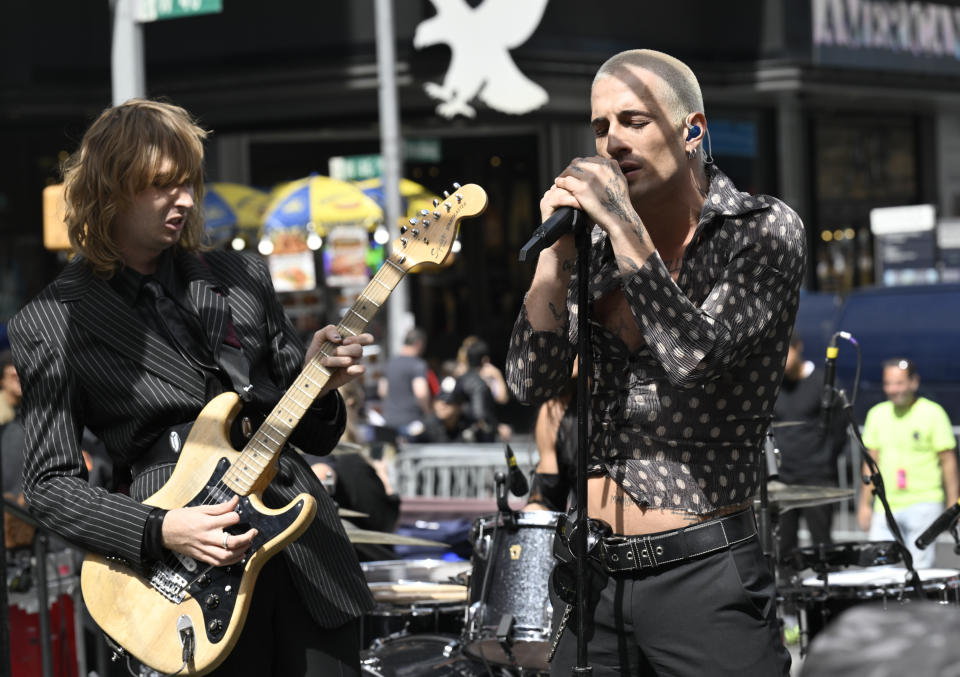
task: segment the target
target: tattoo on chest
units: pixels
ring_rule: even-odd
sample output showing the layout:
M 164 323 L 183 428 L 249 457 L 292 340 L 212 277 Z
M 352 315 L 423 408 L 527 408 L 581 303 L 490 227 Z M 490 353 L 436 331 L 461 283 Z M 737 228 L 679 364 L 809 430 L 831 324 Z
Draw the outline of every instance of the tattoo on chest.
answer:
M 555 320 L 559 321 L 562 320 L 563 316 L 556 307 L 553 302 L 548 302 L 548 306 Z
M 683 261 L 682 257 L 671 259 L 663 259 L 663 263 L 664 263 L 667 269 L 671 274 L 679 272 L 681 270 Z

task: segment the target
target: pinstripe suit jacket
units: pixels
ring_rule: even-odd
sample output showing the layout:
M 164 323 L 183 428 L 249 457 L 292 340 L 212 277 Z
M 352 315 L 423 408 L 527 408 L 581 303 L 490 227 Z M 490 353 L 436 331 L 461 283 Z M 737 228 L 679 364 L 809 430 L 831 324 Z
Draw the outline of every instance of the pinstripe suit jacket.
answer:
M 86 481 L 79 440 L 84 425 L 100 436 L 116 464 L 130 465 L 170 426 L 195 419 L 205 403 L 205 376 L 187 363 L 165 339 L 147 327 L 106 281 L 96 277 L 80 259 L 71 262 L 59 277 L 14 317 L 9 330 L 16 364 L 23 382 L 27 453 L 24 469 L 24 490 L 31 511 L 45 525 L 86 550 L 121 557 L 138 566 L 142 559 L 141 544 L 149 507 L 138 503 L 161 487 L 172 470 L 172 465 L 152 467 L 136 477 L 129 496 L 91 487 Z M 176 255 L 176 265 L 214 351 L 219 350 L 230 322 L 251 364 L 251 380 L 255 391 L 273 390 L 279 395 L 300 372 L 305 349 L 277 299 L 266 267 L 260 259 L 231 252 L 206 252 L 203 260 L 181 252 Z M 322 627 L 336 627 L 368 610 L 373 602 L 334 505 L 306 463 L 294 452 L 280 455 L 280 474 L 287 482 L 274 481 L 263 494 L 264 503 L 277 508 L 301 492 L 311 493 L 318 501 L 318 514 L 306 532 L 284 550 L 284 557 L 308 609 Z M 338 395 L 333 395 L 338 411 L 333 421 L 308 414 L 297 429 L 299 439 L 310 436 L 314 453 L 328 453 L 342 433 L 345 419 Z

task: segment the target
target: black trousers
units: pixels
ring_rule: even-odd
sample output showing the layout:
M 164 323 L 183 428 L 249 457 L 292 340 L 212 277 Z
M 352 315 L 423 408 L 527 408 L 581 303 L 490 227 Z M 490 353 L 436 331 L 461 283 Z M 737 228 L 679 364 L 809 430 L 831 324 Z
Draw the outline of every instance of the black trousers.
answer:
M 799 519 L 801 515 L 805 520 L 811 535 L 812 544 L 832 544 L 831 531 L 834 505 L 828 504 L 784 511 L 779 516 L 780 550 L 780 558 L 789 556 L 790 552 L 798 546 L 798 537 Z
M 208 677 L 359 677 L 360 624 L 359 619 L 335 629 L 321 628 L 313 619 L 300 599 L 282 555 L 278 554 L 265 565 L 258 578 L 247 620 L 236 645 L 228 658 Z
M 730 548 L 646 573 L 636 572 L 609 574 L 592 559 L 592 580 L 587 628 L 588 654 L 594 677 L 705 677 L 769 677 L 789 675 L 790 655 L 783 645 L 776 615 L 775 585 L 756 537 Z M 575 616 L 563 634 L 551 667 L 551 676 L 568 677 L 576 663 L 577 622 Z M 562 615 L 565 603 L 553 598 L 555 626 Z

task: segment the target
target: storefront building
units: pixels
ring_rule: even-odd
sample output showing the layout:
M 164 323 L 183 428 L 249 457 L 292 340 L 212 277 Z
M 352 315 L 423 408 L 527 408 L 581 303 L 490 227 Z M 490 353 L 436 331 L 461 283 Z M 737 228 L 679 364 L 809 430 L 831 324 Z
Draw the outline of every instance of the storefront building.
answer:
M 960 42 L 960 2 L 911 2 L 834 0 L 640 3 L 623 0 L 586 4 L 570 0 L 398 1 L 393 4 L 400 125 L 408 150 L 401 173 L 439 193 L 453 182 L 482 184 L 491 200 L 486 213 L 461 227 L 462 251 L 454 264 L 412 277 L 409 305 L 440 357 L 451 357 L 463 336 L 484 336 L 499 359 L 533 268 L 517 261 L 517 253 L 539 220 L 538 199 L 571 157 L 592 153 L 588 91 L 595 69 L 611 54 L 633 47 L 659 48 L 688 62 L 701 79 L 715 160 L 743 191 L 777 194 L 797 209 L 807 225 L 810 247 L 807 288 L 843 292 L 876 281 L 869 210 L 879 207 L 930 203 L 941 219 L 960 216 Z M 213 132 L 207 167 L 210 179 L 265 187 L 328 169 L 331 157 L 376 154 L 379 149 L 376 46 L 372 0 L 332 2 L 225 0 L 221 13 L 147 24 L 144 29 L 148 95 L 164 96 L 189 109 Z M 0 323 L 56 274 L 62 259 L 41 249 L 40 193 L 92 117 L 110 102 L 110 17 L 107 2 L 95 11 L 63 1 L 51 4 L 16 3 L 0 30 L 4 67 L 0 89 L 0 137 L 4 161 L 0 170 Z M 331 313 L 336 303 L 332 294 L 323 300 Z

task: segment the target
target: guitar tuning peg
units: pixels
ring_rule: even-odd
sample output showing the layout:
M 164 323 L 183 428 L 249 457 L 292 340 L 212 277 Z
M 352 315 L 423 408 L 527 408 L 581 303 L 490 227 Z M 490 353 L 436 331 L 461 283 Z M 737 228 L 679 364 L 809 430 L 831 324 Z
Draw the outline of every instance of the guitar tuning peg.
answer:
M 429 210 L 425 209 L 423 209 L 419 212 L 421 216 L 426 216 L 430 214 Z
M 408 240 L 405 238 L 400 238 L 400 241 L 403 247 L 406 247 L 408 243 Z
M 439 211 L 435 211 L 434 210 L 433 215 L 435 219 L 439 219 L 441 218 L 441 214 Z
M 455 197 L 458 203 L 462 202 L 462 195 L 458 193 L 458 194 L 455 195 Z
M 445 198 L 449 197 L 450 193 L 447 191 L 443 191 L 443 197 Z
M 459 190 L 461 188 L 461 184 L 460 184 L 457 182 L 453 182 L 452 186 L 453 186 L 455 190 Z
M 434 207 L 437 207 L 439 204 L 439 200 L 434 198 L 432 202 Z
M 414 229 L 411 231 L 414 237 L 418 236 L 420 232 L 418 229 Z
M 401 235 L 406 233 L 408 229 L 407 226 L 401 226 L 399 229 L 399 231 Z
M 425 219 L 423 220 L 422 221 L 422 227 L 425 229 L 429 227 L 431 222 L 429 220 Z
M 410 218 L 409 220 L 409 224 L 412 226 L 417 224 L 417 219 L 415 218 Z
M 443 202 L 444 206 L 447 210 L 449 212 L 452 208 L 449 202 Z

